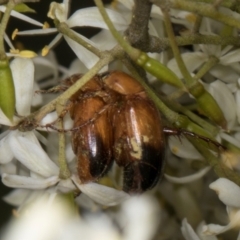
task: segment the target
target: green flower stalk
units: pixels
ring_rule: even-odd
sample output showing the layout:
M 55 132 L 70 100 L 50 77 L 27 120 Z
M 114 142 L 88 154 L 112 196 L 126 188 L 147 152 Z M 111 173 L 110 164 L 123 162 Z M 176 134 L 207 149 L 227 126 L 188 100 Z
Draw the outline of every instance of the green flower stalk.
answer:
M 176 87 L 180 88 L 184 88 L 184 85 L 181 80 L 177 77 L 175 73 L 174 73 L 168 68 L 156 60 L 152 58 L 149 57 L 146 53 L 142 52 L 141 53 L 137 60 L 136 59 L 136 63 L 142 67 L 148 72 L 150 73 L 158 79 L 165 83 L 167 83 Z

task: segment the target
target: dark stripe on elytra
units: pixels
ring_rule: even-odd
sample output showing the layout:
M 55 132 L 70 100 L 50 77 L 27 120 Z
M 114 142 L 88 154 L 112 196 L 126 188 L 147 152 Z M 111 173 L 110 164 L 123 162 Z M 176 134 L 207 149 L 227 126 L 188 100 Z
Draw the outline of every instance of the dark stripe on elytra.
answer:
M 163 169 L 164 165 L 164 160 L 165 156 L 164 145 L 159 149 L 154 148 L 150 145 L 144 144 L 142 154 L 142 158 L 139 162 L 139 158 L 135 160 L 137 161 L 133 161 L 124 167 L 124 176 L 123 191 L 130 193 L 140 193 L 150 189 L 154 187 L 157 183 L 162 174 Z
M 92 176 L 98 178 L 102 176 L 107 173 L 107 172 L 110 168 L 112 164 L 113 160 L 111 152 L 108 146 L 105 146 L 103 141 L 100 135 L 96 133 L 95 138 L 96 142 L 92 141 L 92 145 L 89 147 L 88 152 L 89 164 L 90 172 Z M 94 153 L 94 152 L 90 150 L 95 149 L 96 147 L 97 151 L 95 156 Z

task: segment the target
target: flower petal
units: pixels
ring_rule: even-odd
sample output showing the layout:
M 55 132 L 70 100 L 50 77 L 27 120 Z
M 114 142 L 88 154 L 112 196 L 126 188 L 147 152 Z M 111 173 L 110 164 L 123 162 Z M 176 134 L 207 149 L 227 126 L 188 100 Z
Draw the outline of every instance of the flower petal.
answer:
M 11 15 L 22 20 L 30 23 L 34 25 L 42 27 L 43 25 L 43 24 L 31 18 L 27 17 L 27 16 L 16 11 L 12 10 L 11 13 Z M 6 8 L 6 6 L 1 5 L 0 7 L 0 11 L 5 12 Z
M 219 179 L 209 185 L 209 188 L 217 192 L 219 198 L 225 205 L 233 207 L 240 208 L 240 200 L 239 202 L 240 196 L 240 187 L 233 182 L 225 178 L 219 178 Z
M 187 52 L 189 53 L 185 53 L 181 54 L 181 55 L 186 66 L 189 72 L 191 73 L 194 71 L 206 61 L 208 57 L 207 56 L 207 55 L 201 52 L 197 52 L 191 53 L 193 52 Z M 182 78 L 182 75 L 179 69 L 175 57 L 168 62 L 167 67 L 171 69 L 178 77 Z
M 186 218 L 185 217 L 182 221 L 181 231 L 183 235 L 186 240 L 201 240 L 194 231 L 189 223 L 188 223 Z
M 58 118 L 57 112 L 55 110 L 54 112 L 48 113 L 41 121 L 41 125 L 44 126 L 57 120 Z M 51 129 L 47 129 L 49 131 L 51 131 Z M 43 128 L 43 129 L 47 130 L 45 129 L 47 128 Z
M 108 29 L 108 28 L 101 15 L 97 7 L 91 7 L 87 8 L 84 8 L 77 11 L 67 20 L 67 23 L 69 27 L 73 27 L 80 26 L 78 27 L 84 26 L 88 26 L 101 28 Z M 120 30 L 125 30 L 127 26 L 127 23 L 123 16 L 117 12 L 110 9 L 106 9 L 107 13 L 117 30 L 122 31 Z
M 211 55 L 218 57 L 218 59 L 221 55 L 221 46 L 217 45 L 207 44 L 209 45 L 203 44 L 201 44 L 199 45 L 202 51 L 209 56 L 213 56 Z
M 240 125 L 240 90 L 236 90 L 238 91 L 235 93 L 236 104 L 237 106 L 236 110 L 238 122 Z
M 123 239 L 135 239 L 140 240 L 153 239 L 161 219 L 160 215 L 159 206 L 156 199 L 147 195 L 143 195 L 132 197 L 123 203 L 121 207 L 121 216 L 123 224 L 127 226 L 124 230 L 124 235 Z
M 59 201 L 59 198 L 55 197 L 50 201 L 48 196 L 43 195 L 40 199 L 36 199 L 21 212 L 19 218 L 14 218 L 4 233 L 3 239 L 8 240 L 20 240 L 18 239 L 30 240 L 63 239 L 65 239 L 69 232 L 68 225 L 70 225 L 70 219 L 73 215 L 71 210 L 68 204 L 63 201 Z M 75 235 L 72 237 L 66 239 L 74 239 Z M 73 219 L 71 223 L 75 222 Z
M 233 227 L 229 224 L 225 226 L 223 226 L 215 224 L 209 224 L 204 226 L 203 227 L 203 234 L 208 236 L 209 235 L 215 235 L 220 234 L 229 230 Z
M 226 66 L 231 64 L 235 62 L 239 62 L 240 60 L 240 49 L 238 49 L 233 51 L 232 51 L 228 53 L 222 57 L 220 58 L 220 62 L 221 64 Z
M 18 136 L 14 137 L 12 137 L 10 141 L 10 145 L 15 157 L 24 165 L 30 170 L 45 177 L 49 177 L 54 175 L 58 175 L 59 170 L 56 164 L 50 160 L 46 153 L 44 151 L 41 147 L 40 144 L 37 144 L 26 137 Z
M 58 64 L 55 55 L 52 51 L 48 51 L 50 52 L 44 57 L 35 57 L 33 60 L 35 67 L 35 77 L 36 81 L 40 81 L 46 79 L 48 80 L 43 82 L 40 82 L 39 84 L 41 88 L 48 88 L 54 85 L 57 85 L 58 83 Z
M 16 160 L 12 159 L 14 160 L 6 164 L 0 165 L 0 174 L 6 173 L 9 174 L 16 174 L 18 173 L 19 175 L 19 167 L 17 168 Z M 20 168 L 21 175 L 25 175 L 23 174 L 22 173 L 22 168 L 20 166 Z
M 206 224 L 203 220 L 198 226 L 196 230 L 197 235 L 199 236 L 201 240 L 217 240 L 219 239 L 215 236 L 208 236 L 204 235 L 202 231 L 204 225 L 205 226 Z
M 19 58 L 15 58 L 11 63 L 10 67 L 11 67 L 14 83 L 15 87 L 16 101 L 16 109 L 18 113 L 22 116 L 26 116 L 30 114 L 30 108 L 32 101 L 33 90 L 34 74 L 34 66 L 32 60 L 28 59 Z
M 235 83 L 240 76 L 239 75 L 236 71 L 229 66 L 226 66 L 218 64 L 208 71 L 215 77 L 227 83 Z
M 60 191 L 64 193 L 72 192 L 72 191 L 76 190 L 76 187 L 71 179 L 69 178 L 70 179 L 61 180 L 58 185 L 57 188 Z
M 14 188 L 18 188 L 35 189 L 44 189 L 54 185 L 58 182 L 59 182 L 59 180 L 58 176 L 53 176 L 49 178 L 43 179 L 29 177 L 16 175 L 11 175 L 3 173 L 2 177 L 2 181 L 6 186 Z
M 66 36 L 64 36 L 64 37 L 68 44 L 76 55 L 84 64 L 88 69 L 92 68 L 96 63 L 99 59 L 96 55 L 89 51 L 87 49 L 80 45 L 76 42 Z M 95 44 L 90 40 L 81 35 L 76 33 L 78 35 L 86 41 L 90 43 L 90 44 L 95 46 Z
M 219 132 L 221 133 L 219 134 L 221 138 L 236 146 L 237 147 L 239 147 L 240 145 L 240 140 L 238 140 L 238 139 L 227 134 L 223 132 Z
M 39 86 L 34 81 L 33 92 L 33 93 L 31 105 L 34 107 L 41 105 L 43 101 L 43 96 L 40 94 L 35 93 L 40 90 Z
M 31 192 L 30 190 L 26 189 L 17 189 L 10 192 L 10 193 L 3 197 L 3 200 L 9 204 L 13 205 L 14 206 L 18 206 L 22 204 L 26 199 Z
M 13 159 L 13 154 L 10 148 L 9 143 L 9 137 L 8 135 L 4 137 L 1 139 L 1 134 L 0 137 L 0 164 L 5 164 L 9 162 Z
M 231 130 L 234 126 L 236 123 L 236 106 L 237 108 L 233 95 L 227 86 L 227 85 L 222 82 L 218 80 L 208 85 L 204 83 L 204 87 L 209 91 L 216 101 L 221 109 L 227 122 L 228 129 Z
M 91 40 L 95 44 L 96 44 L 99 49 L 104 50 L 109 50 L 113 48 L 117 43 L 115 38 L 113 36 L 109 30 L 107 30 L 103 29 L 102 31 L 92 37 Z M 107 41 L 107 45 L 106 43 Z
M 102 205 L 107 206 L 112 206 L 117 205 L 122 202 L 129 198 L 130 196 L 126 193 L 122 191 L 116 190 L 112 188 L 108 187 L 95 183 L 90 182 L 92 183 L 81 184 L 79 179 L 75 176 L 73 176 L 72 179 L 79 189 L 85 194 L 96 202 Z
M 168 140 L 170 150 L 171 150 L 173 154 L 178 156 L 179 157 L 189 159 L 195 159 L 199 160 L 200 159 L 204 159 L 203 157 L 196 149 L 185 137 L 181 137 L 180 141 L 177 137 L 171 136 L 170 136 Z
M 215 224 L 211 224 L 204 226 L 203 226 L 202 230 L 203 234 L 208 235 L 215 235 L 220 234 L 229 230 L 233 228 L 239 228 L 240 218 L 240 210 L 235 208 L 229 207 L 228 205 L 227 209 L 229 216 L 230 221 L 228 225 L 224 226 L 219 225 Z
M 202 169 L 196 173 L 191 175 L 189 175 L 185 177 L 173 177 L 169 175 L 165 174 L 164 175 L 168 181 L 172 183 L 183 184 L 192 182 L 201 178 L 212 168 L 210 167 L 206 167 Z
M 134 2 L 131 0 L 126 0 L 128 1 L 124 0 L 118 0 L 117 3 L 122 3 L 120 4 L 125 5 L 123 6 L 129 10 L 131 10 L 134 6 Z M 158 7 L 157 7 L 158 9 L 160 8 Z

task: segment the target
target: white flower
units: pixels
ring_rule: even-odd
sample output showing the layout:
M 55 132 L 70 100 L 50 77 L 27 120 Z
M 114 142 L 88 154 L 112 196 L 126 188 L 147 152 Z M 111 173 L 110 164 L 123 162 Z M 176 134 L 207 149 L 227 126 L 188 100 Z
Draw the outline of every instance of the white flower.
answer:
M 126 193 L 94 183 L 82 184 L 74 174 L 72 174 L 71 179 L 59 179 L 59 173 L 60 169 L 48 156 L 42 148 L 34 134 L 31 132 L 23 133 L 23 137 L 16 131 L 10 135 L 12 136 L 9 141 L 10 145 L 10 149 L 16 159 L 25 167 L 29 170 L 28 174 L 24 173 L 24 175 L 18 174 L 16 170 L 15 174 L 2 173 L 2 180 L 5 185 L 13 188 L 22 189 L 34 189 L 32 190 L 46 189 L 52 187 L 57 191 L 61 191 L 65 192 L 72 191 L 76 189 L 75 185 L 84 193 L 97 202 L 103 205 L 115 205 L 127 198 L 128 196 Z
M 200 160 L 200 161 L 204 160 L 204 158 L 188 140 L 184 136 L 179 139 L 178 138 L 174 136 L 170 136 L 168 140 L 169 147 L 172 153 L 182 159 L 181 161 L 187 160 L 187 159 L 191 161 L 196 160 Z M 170 182 L 172 183 L 183 184 L 189 183 L 197 180 L 201 178 L 210 171 L 211 167 L 207 166 L 198 171 L 186 176 L 179 177 L 171 176 L 167 174 L 164 174 L 165 178 Z
M 26 116 L 30 114 L 30 110 L 33 96 L 34 76 L 34 66 L 32 60 L 28 59 L 16 58 L 11 62 L 10 66 L 12 73 L 15 87 L 16 103 L 16 111 L 19 116 Z M 0 135 L 0 164 L 6 164 L 11 162 L 13 158 L 13 154 L 11 150 L 10 143 L 15 136 L 25 136 L 25 134 L 18 131 L 8 131 Z M 17 124 L 20 119 L 19 117 L 15 116 L 13 122 L 10 122 L 8 118 L 4 114 L 0 109 L 0 124 L 11 126 L 17 125 Z
M 227 231 L 233 228 L 235 228 L 240 229 L 240 204 L 239 200 L 240 196 L 240 187 L 231 181 L 225 178 L 219 178 L 219 179 L 209 185 L 210 188 L 214 190 L 218 194 L 219 198 L 227 207 L 227 211 L 229 218 L 230 222 L 226 226 L 222 226 L 217 224 L 210 224 L 203 226 L 202 231 L 203 235 L 217 235 Z
M 161 212 L 159 211 L 159 207 L 157 201 L 152 197 L 145 195 L 141 195 L 143 196 L 134 197 L 123 203 L 121 207 L 121 214 L 119 220 L 124 228 L 123 235 L 124 239 L 131 240 L 136 240 L 134 239 L 143 240 L 152 239 L 156 231 L 161 220 Z
M 33 62 L 35 67 L 35 81 L 38 82 L 37 87 L 38 85 L 40 89 L 46 89 L 56 85 L 59 84 L 59 68 L 57 60 L 55 55 L 53 51 L 49 51 L 49 53 L 45 56 L 44 57 L 40 56 L 33 58 Z M 38 96 L 41 96 L 41 94 L 38 94 Z
M 93 240 L 97 239 L 102 240 L 151 240 L 157 229 L 160 213 L 156 200 L 150 197 L 142 196 L 130 199 L 121 205 L 121 208 L 115 211 L 114 215 L 110 216 L 107 211 L 87 212 L 79 217 L 78 217 L 74 208 L 74 204 L 69 200 L 60 195 L 56 195 L 55 193 L 49 193 L 50 197 L 46 198 L 46 194 L 39 197 L 37 200 L 30 203 L 23 209 L 19 212 L 19 217 L 11 221 L 3 236 L 7 240 L 16 240 L 20 239 L 29 240 L 33 239 L 38 240 L 50 239 L 53 240 L 67 240 L 84 239 Z
M 64 0 L 62 4 L 59 4 L 53 1 L 50 6 L 50 10 L 48 14 L 49 18 L 55 19 L 61 22 L 65 22 L 70 28 L 75 27 L 80 27 L 87 26 L 100 28 L 107 29 L 107 27 L 101 16 L 101 15 L 96 7 L 85 8 L 76 11 L 73 15 L 68 18 L 69 4 L 69 0 Z M 52 48 L 61 38 L 63 36 L 64 38 L 77 56 L 85 65 L 89 69 L 98 61 L 98 57 L 93 54 L 77 43 L 66 36 L 61 35 L 63 34 L 58 33 L 58 34 L 50 44 L 49 43 L 48 49 Z M 123 17 L 118 13 L 112 10 L 108 9 L 107 8 L 107 12 L 118 30 L 121 31 L 126 30 L 127 24 Z M 16 33 L 19 35 L 24 35 L 45 34 L 58 32 L 56 28 L 47 28 L 49 29 L 44 29 L 24 31 Z M 81 35 L 75 32 L 78 35 L 90 44 L 96 46 L 93 42 Z
M 208 72 L 218 79 L 227 83 L 232 83 L 236 82 L 239 77 L 238 71 L 233 70 L 239 67 L 240 55 L 240 49 L 232 50 L 233 46 L 228 46 L 223 49 L 220 45 L 203 45 L 199 44 L 199 49 L 196 48 L 194 52 L 190 52 L 182 53 L 181 55 L 186 66 L 189 72 L 192 73 L 205 63 L 210 57 L 216 57 L 220 61 Z M 178 67 L 175 59 L 174 58 L 169 61 L 167 65 L 178 77 L 182 78 L 182 75 Z
M 15 85 L 16 105 L 16 109 L 17 113 L 21 116 L 27 116 L 30 112 L 31 103 L 33 95 L 34 73 L 34 66 L 31 59 L 16 58 L 11 62 L 10 67 L 12 72 L 14 84 Z M 16 124 L 18 120 L 17 116 L 12 124 L 6 117 L 0 109 L 0 124 L 11 126 Z
M 128 197 L 126 193 L 119 191 L 93 183 L 82 185 L 72 173 L 72 179 L 63 180 L 59 178 L 59 172 L 60 170 L 56 163 L 51 160 L 41 146 L 34 132 L 21 132 L 17 130 L 2 132 L 0 143 L 0 159 L 2 180 L 5 185 L 13 188 L 38 190 L 50 188 L 52 187 L 56 191 L 71 191 L 77 188 L 74 186 L 77 185 L 82 192 L 86 192 L 87 195 L 93 198 L 98 202 L 104 205 L 112 205 L 117 204 L 124 199 Z M 34 66 L 32 60 L 16 58 L 12 61 L 10 66 L 12 71 L 16 94 L 16 108 L 18 115 L 22 117 L 29 115 L 33 97 L 34 75 Z M 0 111 L 0 123 L 3 124 L 12 126 L 17 125 L 20 118 L 16 116 L 12 124 Z M 43 137 L 39 136 L 41 140 Z M 110 198 L 105 196 L 112 196 Z
M 183 235 L 185 239 L 186 240 L 216 240 L 218 239 L 214 236 L 205 236 L 199 232 L 199 231 L 204 223 L 200 223 L 197 229 L 197 233 L 195 233 L 195 232 L 189 223 L 188 223 L 186 218 L 185 217 L 182 221 L 182 223 L 181 230 Z
M 169 182 L 181 184 L 189 183 L 197 180 L 203 177 L 211 168 L 212 167 L 206 167 L 202 169 L 194 174 L 183 177 L 173 177 L 167 174 L 164 174 L 165 177 Z
M 28 17 L 29 16 L 25 16 L 25 15 L 18 12 L 14 10 L 11 11 L 11 16 L 13 16 L 17 18 L 30 23 L 37 26 L 43 27 L 43 24 L 33 19 Z M 2 5 L 0 7 L 0 11 L 3 12 L 5 12 L 6 8 L 6 6 Z

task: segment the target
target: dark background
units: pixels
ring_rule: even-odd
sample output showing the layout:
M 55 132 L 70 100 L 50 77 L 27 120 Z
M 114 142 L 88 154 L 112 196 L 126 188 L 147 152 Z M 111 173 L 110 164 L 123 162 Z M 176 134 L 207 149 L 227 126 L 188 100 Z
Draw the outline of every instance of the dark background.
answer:
M 56 36 L 52 33 L 51 35 L 19 37 L 16 38 L 14 44 L 21 43 L 29 49 L 38 52 L 46 45 L 50 43 L 50 41 Z M 48 8 L 51 1 L 47 0 L 42 0 L 37 3 L 32 3 L 26 4 L 36 10 L 36 14 L 25 14 L 30 17 L 35 19 L 43 23 L 43 22 L 47 21 L 51 27 L 54 27 L 52 20 L 47 17 Z M 76 56 L 63 40 L 54 48 L 59 64 L 68 67 L 72 61 Z M 2 200 L 2 197 L 12 190 L 4 186 L 1 181 L 0 188 L 0 212 L 1 216 L 0 219 L 0 229 L 7 223 L 11 216 L 14 207 L 7 204 Z M 37 27 L 29 24 L 18 19 L 12 17 L 9 22 L 7 29 L 8 36 L 11 36 L 12 32 L 17 28 L 21 31 L 22 30 L 33 29 Z M 72 0 L 70 6 L 70 15 L 78 9 L 93 6 L 95 5 L 93 0 Z M 89 38 L 99 32 L 99 29 L 86 27 L 75 29 L 76 30 L 83 35 Z M 112 0 L 103 0 L 104 3 L 110 3 Z M 63 1 L 55 0 L 55 1 L 60 3 Z M 6 45 L 6 50 L 9 50 Z M 0 131 L 1 134 L 1 128 Z

